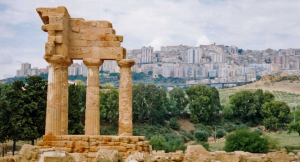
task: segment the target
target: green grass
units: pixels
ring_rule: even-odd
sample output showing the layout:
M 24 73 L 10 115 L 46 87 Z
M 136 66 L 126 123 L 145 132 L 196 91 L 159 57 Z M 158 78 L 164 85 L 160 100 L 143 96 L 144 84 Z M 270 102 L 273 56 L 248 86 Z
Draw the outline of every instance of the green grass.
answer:
M 209 147 L 210 151 L 215 151 L 217 148 L 218 151 L 222 151 L 225 146 L 225 142 L 221 142 L 217 143 L 216 144 L 214 143 L 208 143 L 210 144 Z
M 295 133 L 287 134 L 287 132 L 284 132 L 280 133 L 264 133 L 266 134 L 272 138 L 275 138 L 279 140 L 279 142 L 280 146 L 284 147 L 285 146 L 300 146 L 300 137 L 298 133 Z

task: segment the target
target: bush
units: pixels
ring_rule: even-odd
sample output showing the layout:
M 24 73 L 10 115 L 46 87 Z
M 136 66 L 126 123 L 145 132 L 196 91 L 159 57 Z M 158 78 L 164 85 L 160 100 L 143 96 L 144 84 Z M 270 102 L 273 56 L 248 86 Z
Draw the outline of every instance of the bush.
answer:
M 242 130 L 238 130 L 233 133 L 226 136 L 226 140 L 224 150 L 227 152 L 231 152 L 239 150 L 242 151 L 254 153 L 267 153 L 269 149 L 268 146 L 268 140 L 264 138 L 261 138 L 258 134 L 247 129 L 240 129 Z
M 178 121 L 177 122 L 177 118 L 171 118 L 170 121 L 170 127 L 175 130 L 179 130 L 180 125 Z
M 100 127 L 100 134 L 103 135 L 118 135 L 118 127 L 116 126 L 109 126 L 107 127 Z
M 224 130 L 220 129 L 218 129 L 216 133 L 216 138 L 218 138 L 218 139 L 223 137 L 227 134 L 226 133 Z M 215 136 L 214 135 L 214 137 L 215 137 Z
M 263 134 L 260 130 L 256 129 L 252 131 L 255 133 L 256 133 L 261 136 Z
M 151 137 L 157 135 L 163 135 L 163 136 L 167 134 L 170 134 L 171 132 L 170 128 L 166 126 L 156 125 L 150 125 L 144 124 L 146 125 L 139 125 L 141 126 L 134 125 L 133 128 L 133 135 L 136 136 L 145 136 L 146 138 L 146 140 L 150 140 Z
M 194 139 L 198 141 L 199 143 L 200 141 L 207 142 L 208 141 L 208 137 L 209 135 L 206 131 L 202 130 L 196 130 L 194 133 Z
M 203 130 L 207 132 L 208 133 L 210 134 L 208 135 L 212 135 L 213 132 L 210 126 L 208 125 L 204 126 L 206 125 L 200 124 L 194 124 L 195 128 L 198 130 Z
M 279 140 L 275 138 L 271 138 L 270 136 L 265 135 L 262 137 L 268 141 L 268 149 L 271 150 L 275 151 L 280 149 Z
M 193 135 L 190 131 L 187 135 L 187 136 L 189 139 L 193 139 Z
M 228 133 L 236 130 L 236 128 L 233 124 L 229 123 L 231 124 L 228 124 L 224 127 L 226 131 L 227 133 L 228 131 Z
M 184 145 L 184 141 L 181 139 L 173 139 L 175 140 L 171 140 L 166 143 L 166 152 L 175 152 L 176 150 L 180 150 L 184 151 L 186 150 L 186 146 Z
M 245 124 L 241 124 L 236 126 L 236 130 L 247 129 L 248 128 Z
M 166 141 L 164 137 L 160 135 L 155 136 L 151 137 L 149 144 L 152 145 L 152 149 L 155 150 L 166 150 Z

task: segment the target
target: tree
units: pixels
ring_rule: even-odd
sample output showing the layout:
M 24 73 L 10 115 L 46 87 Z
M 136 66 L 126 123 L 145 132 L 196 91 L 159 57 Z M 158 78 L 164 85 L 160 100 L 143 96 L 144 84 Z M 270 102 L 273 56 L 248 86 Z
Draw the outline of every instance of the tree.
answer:
M 69 102 L 68 121 L 68 134 L 83 134 L 84 132 L 84 128 L 82 124 L 80 124 L 81 111 L 80 100 L 78 92 L 78 86 L 74 84 L 70 84 L 68 89 L 69 93 Z
M 147 107 L 147 117 L 150 125 L 151 124 L 160 124 L 164 125 L 165 123 L 166 115 L 166 111 L 162 105 L 163 105 L 163 103 L 161 93 L 160 93 L 158 88 L 154 84 L 150 84 L 146 86 L 146 92 L 145 96 Z
M 244 91 L 237 92 L 229 97 L 230 98 L 229 102 L 232 110 L 233 110 L 233 115 L 235 118 L 239 118 L 243 120 L 245 122 L 250 120 L 254 117 L 256 116 L 257 112 L 256 106 L 258 106 L 254 103 L 258 100 L 256 100 L 254 94 L 250 91 L 246 90 L 242 90 Z
M 254 153 L 267 153 L 269 149 L 268 148 L 268 143 L 267 139 L 261 138 L 257 133 L 250 131 L 246 129 L 236 130 L 235 132 L 228 135 L 226 137 L 225 147 L 224 148 L 226 152 L 230 152 L 237 151 L 237 150 L 242 151 Z
M 104 88 L 109 89 L 114 88 L 114 85 L 111 83 L 106 83 L 104 86 Z
M 264 85 L 268 87 L 270 86 L 270 83 L 268 82 L 264 82 Z
M 187 105 L 189 103 L 187 97 L 186 99 L 184 91 L 180 88 L 175 88 L 170 91 L 169 92 L 171 105 L 168 110 L 170 112 L 173 117 L 179 117 L 183 112 L 183 111 Z
M 256 76 L 256 80 L 259 81 L 261 78 L 261 76 Z
M 112 89 L 106 92 L 101 91 L 100 94 L 100 106 L 101 120 L 102 122 L 107 121 L 112 125 L 118 125 L 119 113 L 118 109 L 119 107 L 119 91 L 115 89 Z
M 28 137 L 33 136 L 34 138 L 37 134 L 37 128 L 33 127 L 31 127 L 32 122 L 33 123 L 32 119 L 26 117 L 35 109 L 37 109 L 37 104 L 26 105 L 26 102 L 30 101 L 30 98 L 25 94 L 24 90 L 25 84 L 21 81 L 17 80 L 11 84 L 12 88 L 12 91 L 11 91 L 6 94 L 7 98 L 7 105 L 6 103 L 2 104 L 2 107 L 0 115 L 0 123 L 1 127 L 0 132 L 1 138 L 0 138 L 2 141 L 11 140 L 15 142 L 21 140 L 31 140 L 32 138 L 28 139 Z
M 172 118 L 171 117 L 170 122 L 169 124 L 171 128 L 175 130 L 179 130 L 180 125 L 178 121 L 177 122 L 177 118 Z
M 214 93 L 212 90 L 205 85 L 198 85 L 196 86 L 190 86 L 186 91 L 186 93 L 189 97 L 190 101 L 190 105 L 191 117 L 190 115 L 191 122 L 195 123 L 199 123 L 201 121 L 199 120 L 206 122 L 211 121 L 214 117 L 215 114 L 218 113 L 219 109 L 214 105 L 218 105 L 219 104 L 214 102 L 219 102 L 218 99 L 213 99 Z
M 146 86 L 142 83 L 133 86 L 133 117 L 134 122 L 143 123 L 147 120 L 149 125 L 150 124 L 165 124 L 165 121 L 167 118 L 166 108 L 168 105 L 165 89 L 158 89 L 154 84 L 150 84 Z
M 290 109 L 289 107 L 285 102 L 277 101 L 272 100 L 272 101 L 264 103 L 262 106 L 262 115 L 264 118 L 264 124 L 266 128 L 272 130 L 276 130 L 278 126 L 282 126 L 286 124 L 290 123 L 291 119 L 290 113 Z
M 148 75 L 152 76 L 153 72 L 154 71 L 148 71 Z
M 202 141 L 203 142 L 207 142 L 208 141 L 209 133 L 203 130 L 196 130 L 194 133 L 194 139 L 198 141 L 198 142 Z
M 139 123 L 139 124 L 142 123 L 147 113 L 147 107 L 145 95 L 146 93 L 146 88 L 145 84 L 141 83 L 136 84 L 138 85 L 133 85 L 132 89 L 133 103 L 133 121 Z
M 213 95 L 211 101 L 212 108 L 215 112 L 215 113 L 219 114 L 219 113 L 222 109 L 220 101 L 219 92 L 216 87 L 210 87 L 210 89 L 213 93 Z
M 26 78 L 25 93 L 29 99 L 30 100 L 26 103 L 28 107 L 32 107 L 29 110 L 27 115 L 28 121 L 32 121 L 30 124 L 32 128 L 32 130 L 36 130 L 35 135 L 36 136 L 30 135 L 26 138 L 31 140 L 33 144 L 33 140 L 42 137 L 45 133 L 45 124 L 46 116 L 47 96 L 47 80 L 44 80 L 44 78 L 39 76 L 31 76 Z
M 161 106 L 163 110 L 164 108 L 165 112 L 166 113 L 167 113 L 167 110 L 171 109 L 170 108 L 170 100 L 167 96 L 166 89 L 164 88 L 160 88 L 159 90 L 161 101 L 162 99 L 162 104 Z M 169 116 L 166 114 L 166 120 L 167 119 L 169 119 Z
M 295 122 L 291 122 L 288 126 L 288 132 L 289 134 L 293 132 L 297 132 L 299 135 L 300 137 L 300 121 L 296 121 L 298 122 L 293 123 Z
M 160 135 L 156 135 L 156 136 L 151 137 L 149 144 L 151 145 L 153 150 L 165 150 L 166 148 L 166 141 L 164 137 Z
M 263 93 L 262 99 L 263 103 L 270 102 L 275 99 L 275 98 L 274 94 L 268 91 L 267 91 Z

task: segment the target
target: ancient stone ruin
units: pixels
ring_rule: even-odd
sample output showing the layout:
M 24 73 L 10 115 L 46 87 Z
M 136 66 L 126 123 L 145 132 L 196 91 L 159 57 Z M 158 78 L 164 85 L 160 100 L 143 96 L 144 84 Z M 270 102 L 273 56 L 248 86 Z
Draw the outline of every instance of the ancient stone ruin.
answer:
M 125 157 L 134 152 L 150 152 L 149 142 L 145 141 L 145 137 L 137 136 L 132 136 L 132 82 L 131 67 L 136 63 L 132 60 L 126 59 L 126 50 L 119 45 L 123 40 L 122 36 L 116 35 L 111 23 L 107 21 L 86 21 L 81 18 L 71 18 L 65 6 L 55 8 L 38 8 L 37 11 L 43 22 L 42 30 L 49 33 L 48 40 L 45 46 L 45 53 L 44 58 L 49 64 L 49 70 L 47 100 L 46 125 L 45 134 L 42 141 L 37 142 L 41 148 L 54 148 L 55 151 L 61 151 L 71 153 L 87 153 L 88 158 L 95 158 L 99 149 L 115 150 L 120 152 L 121 155 Z M 119 136 L 100 136 L 99 88 L 99 67 L 103 64 L 104 60 L 116 60 L 120 69 L 119 107 Z M 88 68 L 87 83 L 85 124 L 85 135 L 68 135 L 68 68 L 72 63 L 74 59 L 83 61 Z
M 300 161 L 300 152 L 297 156 L 292 153 L 287 154 L 286 149 L 276 152 L 271 152 L 267 154 L 254 154 L 242 151 L 238 151 L 227 153 L 223 151 L 209 152 L 204 149 L 201 145 L 189 145 L 184 154 L 182 150 L 174 152 L 166 153 L 163 151 L 153 151 L 151 146 L 144 136 L 132 136 L 132 84 L 131 67 L 136 63 L 132 60 L 126 60 L 126 50 L 119 45 L 122 40 L 122 36 L 117 36 L 112 28 L 112 24 L 107 21 L 86 21 L 81 18 L 71 18 L 65 6 L 55 8 L 38 8 L 37 11 L 45 25 L 41 28 L 49 34 L 45 49 L 46 51 L 44 57 L 50 66 L 48 81 L 47 108 L 46 117 L 46 133 L 36 146 L 24 145 L 17 156 L 0 157 L 0 162 L 79 162 L 173 162 L 252 162 L 295 162 Z M 100 135 L 99 92 L 99 68 L 103 63 L 104 60 L 116 60 L 120 69 L 119 108 L 119 136 L 106 136 Z M 68 68 L 74 59 L 82 59 L 88 70 L 86 101 L 86 110 L 85 135 L 67 135 L 68 131 Z
M 44 58 L 49 64 L 49 73 L 47 101 L 46 128 L 46 135 L 68 135 L 68 68 L 72 63 L 74 59 L 79 60 L 83 60 L 88 69 L 87 81 L 86 104 L 85 129 L 85 135 L 100 135 L 99 95 L 99 68 L 103 63 L 104 60 L 116 60 L 120 68 L 119 111 L 120 116 L 119 123 L 119 135 L 126 136 L 132 136 L 132 84 L 131 67 L 136 63 L 132 60 L 126 60 L 126 50 L 119 45 L 123 40 L 122 36 L 116 35 L 111 23 L 107 21 L 86 21 L 81 18 L 71 18 L 65 6 L 55 8 L 38 8 L 37 11 L 43 22 L 42 30 L 49 33 L 48 41 L 45 46 L 45 53 Z

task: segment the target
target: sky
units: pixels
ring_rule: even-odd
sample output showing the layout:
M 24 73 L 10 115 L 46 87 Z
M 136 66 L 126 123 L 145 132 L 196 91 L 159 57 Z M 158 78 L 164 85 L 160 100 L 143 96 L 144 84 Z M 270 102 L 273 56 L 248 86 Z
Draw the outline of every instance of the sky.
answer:
M 269 48 L 275 49 L 300 48 L 300 0 L 25 0 L 0 0 L 0 79 L 16 76 L 16 70 L 21 69 L 21 63 L 30 62 L 32 67 L 45 68 L 48 64 L 43 58 L 46 43 L 48 34 L 41 30 L 42 22 L 36 11 L 37 7 L 49 7 L 66 6 L 72 18 L 83 18 L 86 20 L 106 20 L 112 23 L 117 35 L 122 35 L 124 38 L 122 46 L 127 49 L 139 49 L 144 46 L 153 46 L 155 51 L 159 51 L 161 46 L 183 45 L 194 46 L 205 45 L 213 43 L 227 45 L 233 45 L 243 49 L 262 50 Z

